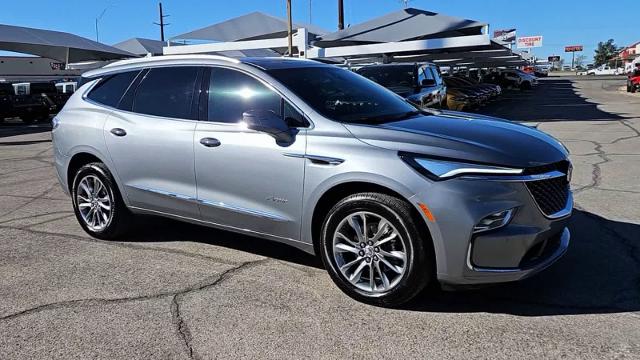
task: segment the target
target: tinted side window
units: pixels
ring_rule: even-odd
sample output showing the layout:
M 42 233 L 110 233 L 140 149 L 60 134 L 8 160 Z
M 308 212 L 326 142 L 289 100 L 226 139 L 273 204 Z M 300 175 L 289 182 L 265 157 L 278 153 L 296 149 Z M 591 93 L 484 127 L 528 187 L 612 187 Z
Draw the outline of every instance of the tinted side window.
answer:
M 427 79 L 430 80 L 434 80 L 435 82 L 435 77 L 434 79 L 433 75 L 428 67 L 422 67 L 424 68 L 420 68 L 418 72 L 418 79 L 420 84 L 423 82 L 421 81 Z
M 271 111 L 280 116 L 282 115 L 281 108 L 282 99 L 279 95 L 254 78 L 238 71 L 222 68 L 212 68 L 211 73 L 209 89 L 208 116 L 208 120 L 218 122 L 235 123 L 241 121 L 243 113 L 250 110 L 266 110 Z
M 163 68 L 151 68 L 138 87 L 136 93 L 132 111 L 139 113 L 172 118 L 195 119 L 192 110 L 192 102 L 194 98 L 195 88 L 199 67 L 163 67 Z
M 87 96 L 90 99 L 94 101 L 108 106 L 115 107 L 117 106 L 121 98 L 139 71 L 133 71 L 131 72 L 126 72 L 110 76 L 99 81 L 99 82 L 91 91 Z
M 284 117 L 285 121 L 289 127 L 305 127 L 310 126 L 306 120 L 302 114 L 301 114 L 291 105 L 288 102 L 284 101 Z

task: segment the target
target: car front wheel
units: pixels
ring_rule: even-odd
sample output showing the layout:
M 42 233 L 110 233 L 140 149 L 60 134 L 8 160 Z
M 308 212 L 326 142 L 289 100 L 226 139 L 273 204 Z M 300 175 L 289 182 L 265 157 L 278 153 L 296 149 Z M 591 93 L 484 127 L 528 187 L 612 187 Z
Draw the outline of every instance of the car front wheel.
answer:
M 398 306 L 412 299 L 427 286 L 433 275 L 434 259 L 431 241 L 425 231 L 419 231 L 421 227 L 412 212 L 411 205 L 400 199 L 385 194 L 373 193 L 362 193 L 349 196 L 342 200 L 331 209 L 325 220 L 321 236 L 321 251 L 324 264 L 335 284 L 348 295 L 357 300 L 376 305 L 393 307 Z
M 97 162 L 84 165 L 77 171 L 73 182 L 72 193 L 72 198 L 75 215 L 83 229 L 90 235 L 97 238 L 108 240 L 117 238 L 125 232 L 128 227 L 131 215 L 122 199 L 111 174 L 104 164 Z

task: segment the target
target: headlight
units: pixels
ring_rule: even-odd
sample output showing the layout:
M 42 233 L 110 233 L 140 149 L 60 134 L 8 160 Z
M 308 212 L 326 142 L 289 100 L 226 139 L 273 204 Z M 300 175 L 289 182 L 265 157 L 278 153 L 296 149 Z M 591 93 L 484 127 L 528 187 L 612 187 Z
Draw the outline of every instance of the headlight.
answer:
M 476 164 L 452 161 L 419 157 L 413 157 L 409 155 L 401 154 L 402 159 L 421 173 L 431 179 L 436 180 L 443 180 L 463 175 L 483 174 L 484 175 L 517 175 L 522 174 L 523 169 L 509 168 L 496 166 Z

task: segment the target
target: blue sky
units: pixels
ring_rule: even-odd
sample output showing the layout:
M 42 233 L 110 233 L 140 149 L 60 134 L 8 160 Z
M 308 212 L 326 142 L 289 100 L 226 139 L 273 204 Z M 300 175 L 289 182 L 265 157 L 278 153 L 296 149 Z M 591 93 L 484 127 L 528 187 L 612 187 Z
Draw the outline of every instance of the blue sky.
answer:
M 488 22 L 491 30 L 516 27 L 519 36 L 540 35 L 544 37 L 544 47 L 533 50 L 540 58 L 555 54 L 565 56 L 563 49 L 565 45 L 581 44 L 585 46 L 584 54 L 590 62 L 597 42 L 613 38 L 620 47 L 640 40 L 640 3 L 635 0 L 620 0 L 612 2 L 589 0 L 575 1 L 467 0 L 413 0 L 409 6 L 455 16 Z M 151 23 L 157 20 L 157 0 L 28 0 L 22 1 L 4 0 L 0 13 L 0 23 L 65 31 L 95 40 L 95 19 L 106 7 L 106 11 L 99 23 L 100 41 L 111 44 L 133 37 L 159 38 L 159 29 Z M 261 11 L 277 16 L 285 16 L 286 0 L 163 0 L 164 13 L 171 15 L 166 21 L 172 24 L 165 29 L 167 37 L 182 33 L 254 11 Z M 354 24 L 403 8 L 399 0 L 345 0 L 345 23 Z M 337 0 L 311 0 L 311 22 L 332 31 L 337 27 Z M 293 21 L 309 22 L 309 0 L 293 0 Z

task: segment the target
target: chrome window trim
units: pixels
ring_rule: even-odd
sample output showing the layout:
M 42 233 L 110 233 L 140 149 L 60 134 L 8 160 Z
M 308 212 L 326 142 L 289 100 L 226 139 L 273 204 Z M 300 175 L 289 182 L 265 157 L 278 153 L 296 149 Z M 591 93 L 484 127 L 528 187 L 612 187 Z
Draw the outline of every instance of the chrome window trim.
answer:
M 224 68 L 241 72 L 259 81 L 279 95 L 297 111 L 309 122 L 309 126 L 305 127 L 295 127 L 295 129 L 301 129 L 310 130 L 316 126 L 307 114 L 303 111 L 293 102 L 272 84 L 260 78 L 248 71 L 237 67 L 214 64 L 161 64 L 163 65 L 150 66 L 131 69 L 120 69 L 120 70 L 102 74 L 97 78 L 90 81 L 94 82 L 82 95 L 83 100 L 93 105 L 113 111 L 117 111 L 138 116 L 150 117 L 163 120 L 183 121 L 187 122 L 208 123 L 218 125 L 238 125 L 241 123 L 233 123 L 203 120 L 165 117 L 161 116 L 134 112 L 117 108 L 94 101 L 87 97 L 90 91 L 99 83 L 103 76 L 108 76 L 130 71 L 141 71 L 148 69 L 163 67 L 174 67 L 193 66 L 209 68 L 215 67 Z M 259 132 L 245 129 L 248 132 Z

